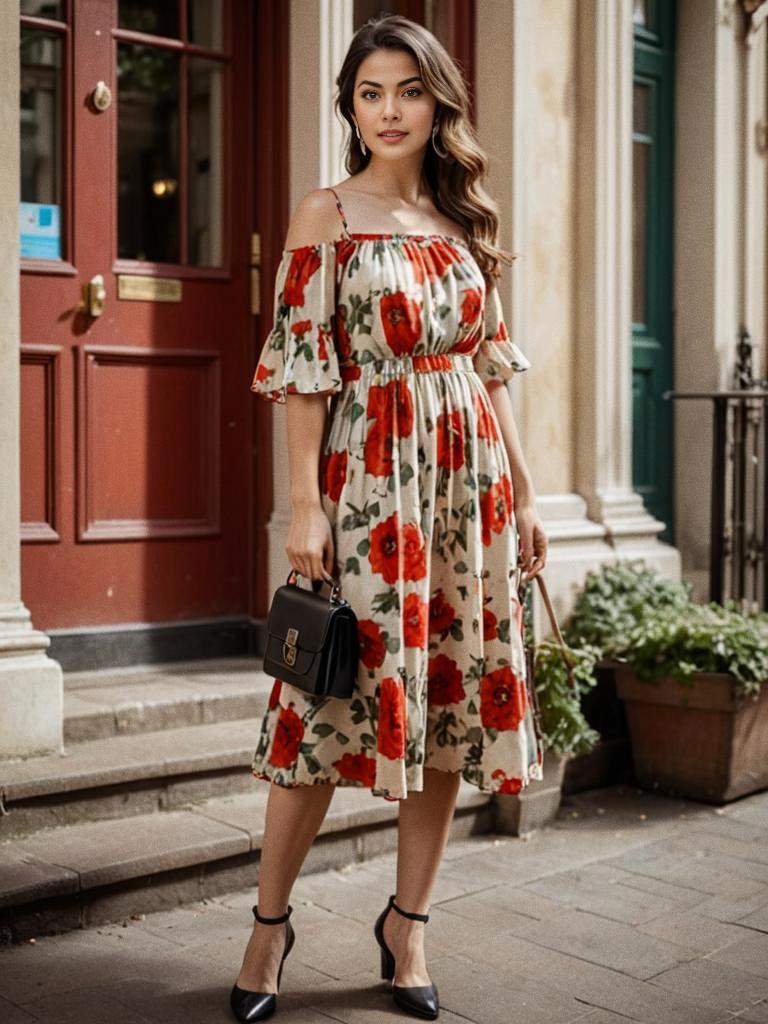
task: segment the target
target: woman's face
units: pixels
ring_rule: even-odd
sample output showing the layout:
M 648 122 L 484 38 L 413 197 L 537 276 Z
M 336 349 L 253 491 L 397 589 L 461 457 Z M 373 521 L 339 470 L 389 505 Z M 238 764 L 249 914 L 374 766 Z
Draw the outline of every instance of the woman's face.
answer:
M 353 105 L 355 118 L 363 141 L 368 149 L 380 159 L 397 159 L 419 152 L 429 143 L 437 102 L 435 96 L 429 92 L 420 77 L 418 64 L 410 53 L 396 50 L 380 49 L 371 53 L 361 62 L 356 75 Z M 403 133 L 395 138 L 388 138 L 380 133 L 392 130 Z

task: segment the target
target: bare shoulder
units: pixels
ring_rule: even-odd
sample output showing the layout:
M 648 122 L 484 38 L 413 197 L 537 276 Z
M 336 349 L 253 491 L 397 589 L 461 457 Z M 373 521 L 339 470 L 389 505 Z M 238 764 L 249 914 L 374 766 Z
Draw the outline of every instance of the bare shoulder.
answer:
M 302 246 L 333 241 L 340 237 L 341 222 L 333 193 L 326 188 L 316 188 L 305 194 L 296 207 L 292 216 L 286 237 L 285 248 L 290 249 Z

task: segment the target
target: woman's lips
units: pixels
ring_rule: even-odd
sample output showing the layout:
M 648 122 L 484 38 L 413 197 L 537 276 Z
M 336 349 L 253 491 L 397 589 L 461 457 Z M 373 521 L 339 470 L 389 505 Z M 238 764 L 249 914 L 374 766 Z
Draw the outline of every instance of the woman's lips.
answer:
M 394 143 L 405 137 L 408 134 L 404 132 L 396 135 L 388 135 L 380 133 L 379 132 L 378 137 L 383 139 L 386 142 Z

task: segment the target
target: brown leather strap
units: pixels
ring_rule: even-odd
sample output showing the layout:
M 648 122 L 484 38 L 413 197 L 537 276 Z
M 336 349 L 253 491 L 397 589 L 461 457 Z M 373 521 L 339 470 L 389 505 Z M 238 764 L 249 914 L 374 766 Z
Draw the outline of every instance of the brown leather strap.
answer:
M 533 577 L 538 583 L 554 634 L 559 644 L 565 664 L 570 687 L 574 690 L 578 691 L 578 685 L 573 672 L 573 654 L 564 642 L 551 602 L 543 575 L 540 571 Z M 529 581 L 523 585 L 527 586 Z

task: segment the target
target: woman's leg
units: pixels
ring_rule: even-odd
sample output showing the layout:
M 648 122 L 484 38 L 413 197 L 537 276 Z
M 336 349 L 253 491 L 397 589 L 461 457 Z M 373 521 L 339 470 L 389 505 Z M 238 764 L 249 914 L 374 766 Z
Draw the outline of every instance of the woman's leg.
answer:
M 259 913 L 265 916 L 279 916 L 286 912 L 292 888 L 300 869 L 322 823 L 336 787 L 333 783 L 284 787 L 271 782 L 267 805 L 264 836 L 260 859 L 257 902 Z M 285 944 L 285 925 L 263 924 L 254 919 L 253 931 L 244 955 L 242 966 L 236 982 L 242 989 L 265 992 L 277 992 L 277 976 Z
M 424 791 L 409 793 L 407 798 L 400 800 L 398 827 L 398 851 L 395 901 L 404 911 L 428 914 L 431 894 L 449 835 L 461 778 L 461 773 L 424 768 Z M 396 960 L 395 984 L 401 986 L 427 985 L 432 983 L 426 968 L 423 943 L 425 923 L 408 919 L 391 909 L 384 922 L 384 937 Z

